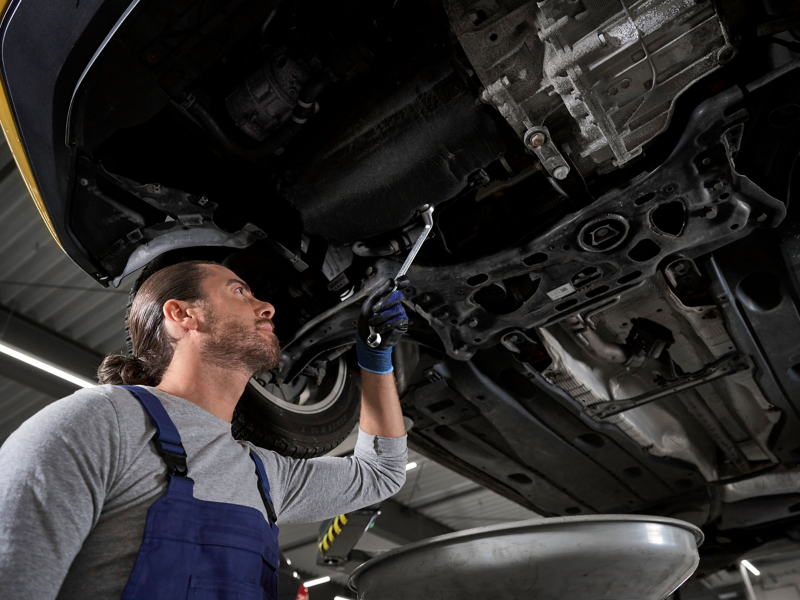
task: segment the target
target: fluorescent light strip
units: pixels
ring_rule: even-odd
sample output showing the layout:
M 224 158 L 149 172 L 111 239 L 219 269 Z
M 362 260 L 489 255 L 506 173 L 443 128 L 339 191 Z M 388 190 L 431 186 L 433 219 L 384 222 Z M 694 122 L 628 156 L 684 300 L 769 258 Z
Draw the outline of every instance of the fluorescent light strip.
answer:
M 326 583 L 330 581 L 330 576 L 326 576 L 321 578 L 308 581 L 303 584 L 306 588 L 321 584 Z
M 417 467 L 418 466 L 416 462 L 410 462 L 406 464 L 405 470 L 408 471 Z
M 98 384 L 86 380 L 60 369 L 19 351 L 4 344 L 0 343 L 0 353 L 4 354 L 39 369 L 84 388 L 94 387 Z
M 760 576 L 760 571 L 753 566 L 748 560 L 742 560 L 741 563 L 744 566 L 755 576 Z
M 341 596 L 335 596 L 334 600 L 351 600 L 350 598 L 346 598 Z

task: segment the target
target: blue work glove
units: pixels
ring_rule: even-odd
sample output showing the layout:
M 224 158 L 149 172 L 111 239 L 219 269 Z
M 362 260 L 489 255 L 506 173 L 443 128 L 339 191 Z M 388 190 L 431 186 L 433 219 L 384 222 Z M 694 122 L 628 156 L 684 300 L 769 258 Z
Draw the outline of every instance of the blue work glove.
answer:
M 382 286 L 372 293 L 362 306 L 358 322 L 356 349 L 359 366 L 368 371 L 380 374 L 385 374 L 393 371 L 391 359 L 392 348 L 401 338 L 408 328 L 408 317 L 402 305 L 403 295 L 399 290 L 392 291 L 395 286 L 395 280 L 389 279 Z M 370 334 L 370 326 L 382 339 L 375 349 L 367 346 L 367 341 Z M 398 286 L 407 284 L 407 279 L 397 280 Z

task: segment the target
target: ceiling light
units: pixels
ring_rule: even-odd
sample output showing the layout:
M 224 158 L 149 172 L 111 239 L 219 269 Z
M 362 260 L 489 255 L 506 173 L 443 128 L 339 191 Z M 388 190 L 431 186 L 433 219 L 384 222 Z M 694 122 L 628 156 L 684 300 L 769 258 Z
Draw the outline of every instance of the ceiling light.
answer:
M 340 596 L 335 596 L 334 600 L 351 600 L 351 599 Z
M 407 471 L 415 468 L 418 466 L 416 462 L 408 462 L 405 469 Z
M 760 571 L 753 566 L 750 562 L 746 560 L 742 560 L 741 563 L 744 567 L 748 569 L 754 576 L 758 576 L 760 575 Z
M 286 556 L 286 561 L 287 565 L 291 565 L 292 564 L 290 559 L 287 557 Z
M 19 351 L 7 345 L 0 343 L 0 353 L 4 354 L 39 369 L 58 377 L 83 388 L 96 387 L 96 383 L 86 380 L 65 371 Z
M 293 573 L 293 577 L 295 578 L 299 578 L 299 574 L 295 571 Z
M 321 584 L 326 583 L 330 581 L 330 576 L 326 576 L 324 577 L 308 581 L 303 584 L 306 588 Z

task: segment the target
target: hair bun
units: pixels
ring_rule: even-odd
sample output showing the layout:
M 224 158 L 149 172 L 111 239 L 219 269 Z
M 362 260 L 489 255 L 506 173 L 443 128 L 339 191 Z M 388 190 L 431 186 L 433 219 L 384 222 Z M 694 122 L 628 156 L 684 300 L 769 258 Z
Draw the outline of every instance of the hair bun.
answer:
M 146 385 L 150 383 L 151 377 L 148 371 L 145 361 L 135 356 L 129 356 L 118 354 L 112 354 L 105 358 L 98 369 L 98 379 L 100 384 L 125 385 Z

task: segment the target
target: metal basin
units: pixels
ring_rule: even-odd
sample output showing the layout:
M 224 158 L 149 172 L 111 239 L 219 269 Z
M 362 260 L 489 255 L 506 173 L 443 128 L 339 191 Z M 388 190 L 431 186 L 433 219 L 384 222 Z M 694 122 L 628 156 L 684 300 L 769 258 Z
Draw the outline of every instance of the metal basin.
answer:
M 529 520 L 468 530 L 429 539 L 392 550 L 359 566 L 350 577 L 349 584 L 361 600 L 407 600 L 411 598 L 434 598 L 438 600 L 463 600 L 467 598 L 562 600 L 662 600 L 683 583 L 695 570 L 699 561 L 697 549 L 704 539 L 700 529 L 686 522 L 668 518 L 634 515 L 602 515 Z

